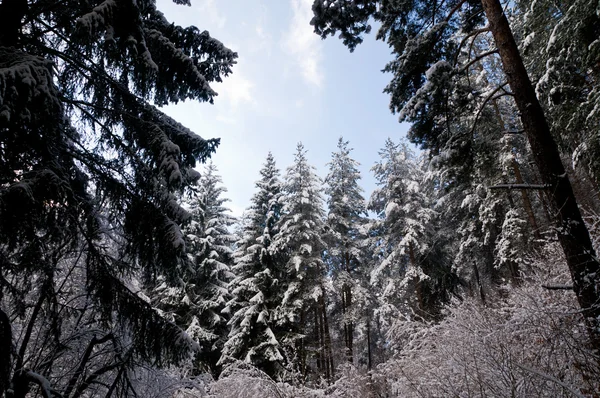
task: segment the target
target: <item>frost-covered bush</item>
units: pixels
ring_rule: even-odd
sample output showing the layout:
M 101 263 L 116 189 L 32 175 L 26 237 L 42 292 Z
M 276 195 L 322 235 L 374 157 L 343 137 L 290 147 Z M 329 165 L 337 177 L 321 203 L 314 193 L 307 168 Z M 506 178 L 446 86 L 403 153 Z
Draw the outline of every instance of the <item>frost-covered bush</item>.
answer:
M 488 397 L 540 396 L 557 397 L 584 396 L 600 392 L 598 362 L 583 344 L 587 339 L 584 324 L 577 310 L 577 304 L 573 291 L 566 289 L 548 289 L 547 287 L 563 286 L 570 279 L 566 266 L 559 255 L 559 247 L 549 247 L 544 258 L 532 259 L 532 269 L 519 287 L 502 286 L 500 298 L 484 308 L 476 299 L 466 299 L 448 306 L 445 320 L 435 325 L 419 324 L 409 320 L 398 322 L 391 330 L 390 341 L 402 335 L 404 343 L 393 359 L 379 366 L 374 375 L 374 384 L 388 396 L 404 397 L 425 396 Z
M 293 384 L 273 381 L 269 376 L 260 370 L 242 361 L 237 361 L 225 369 L 219 379 L 210 386 L 210 397 L 227 398 L 261 397 L 268 398 L 317 398 L 322 397 L 359 398 L 377 396 L 375 388 L 368 373 L 349 364 L 341 365 L 338 369 L 338 379 L 329 386 L 324 379 L 319 387 L 308 387 L 300 383 Z
M 224 369 L 218 381 L 217 381 L 210 386 L 210 397 L 219 398 L 245 398 L 262 397 L 266 398 L 285 397 L 292 397 L 295 395 L 288 395 L 281 389 L 279 384 L 273 381 L 267 374 L 255 367 L 242 361 L 236 361 Z

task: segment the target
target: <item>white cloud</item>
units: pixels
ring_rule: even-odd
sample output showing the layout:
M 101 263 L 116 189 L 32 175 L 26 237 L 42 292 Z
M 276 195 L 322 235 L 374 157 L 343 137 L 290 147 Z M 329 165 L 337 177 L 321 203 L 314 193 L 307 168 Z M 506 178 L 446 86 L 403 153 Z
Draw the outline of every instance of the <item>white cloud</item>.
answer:
M 283 46 L 286 52 L 293 56 L 295 63 L 299 66 L 302 76 L 307 82 L 321 88 L 324 78 L 321 69 L 320 63 L 322 56 L 322 45 L 319 37 L 313 31 L 310 21 L 312 18 L 312 4 L 313 0 L 291 0 L 291 5 L 293 12 L 293 16 L 290 27 L 283 40 Z
M 218 95 L 215 100 L 216 103 L 222 103 L 226 102 L 229 108 L 235 109 L 242 103 L 256 104 L 253 94 L 253 89 L 255 86 L 253 82 L 240 73 L 240 70 L 234 67 L 233 73 L 223 79 L 223 83 L 215 84 L 213 88 L 217 91 Z
M 237 125 L 240 115 L 243 119 L 244 111 L 251 108 L 256 109 L 257 103 L 254 90 L 255 84 L 238 69 L 234 67 L 234 70 L 232 74 L 224 78 L 222 83 L 218 83 L 212 84 L 213 89 L 219 94 L 215 99 L 215 103 L 217 112 L 215 119 L 220 122 L 229 125 Z
M 200 10 L 202 15 L 207 18 L 209 22 L 209 26 L 213 26 L 221 29 L 225 26 L 226 20 L 225 16 L 220 13 L 218 8 L 214 0 L 196 0 L 191 3 L 196 9 Z

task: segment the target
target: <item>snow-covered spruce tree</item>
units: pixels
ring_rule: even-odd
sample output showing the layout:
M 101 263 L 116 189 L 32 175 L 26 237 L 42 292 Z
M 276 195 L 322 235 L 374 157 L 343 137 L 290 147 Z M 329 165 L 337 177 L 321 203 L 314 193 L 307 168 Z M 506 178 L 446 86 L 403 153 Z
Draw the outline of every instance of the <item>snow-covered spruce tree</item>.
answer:
M 160 111 L 157 106 L 184 100 L 212 101 L 216 94 L 209 84 L 229 74 L 237 56 L 218 41 L 194 27 L 185 28 L 169 23 L 153 1 L 46 1 L 4 0 L 0 6 L 0 149 L 0 289 L 12 305 L 0 309 L 14 320 L 17 308 L 28 307 L 22 301 L 23 293 L 9 281 L 16 279 L 29 281 L 25 289 L 43 288 L 42 307 L 53 301 L 56 260 L 64 250 L 76 248 L 85 254 L 86 292 L 96 299 L 92 307 L 109 325 L 118 319 L 130 327 L 134 360 L 165 364 L 184 358 L 190 347 L 176 326 L 163 320 L 148 304 L 131 293 L 124 282 L 130 274 L 143 269 L 148 276 L 165 274 L 172 278 L 180 272 L 185 243 L 179 225 L 190 217 L 178 203 L 175 194 L 197 180 L 199 176 L 193 169 L 197 161 L 204 161 L 216 148 L 219 140 L 204 140 Z M 11 373 L 2 373 L 2 385 L 13 378 L 13 387 L 27 392 L 29 381 L 40 385 L 46 369 L 25 370 L 20 365 L 26 358 L 15 358 Z M 2 339 L 3 353 L 11 339 Z M 112 368 L 111 375 L 115 379 L 120 369 Z M 7 368 L 5 355 L 0 368 Z M 40 310 L 36 316 L 50 314 Z
M 595 349 L 600 349 L 600 263 L 596 258 L 589 234 L 578 207 L 571 184 L 563 166 L 557 146 L 520 54 L 508 20 L 500 0 L 454 0 L 442 3 L 421 1 L 399 3 L 383 0 L 354 2 L 347 0 L 315 0 L 313 7 L 315 31 L 323 37 L 338 33 L 351 50 L 362 41 L 362 35 L 371 31 L 370 17 L 381 23 L 377 38 L 387 41 L 397 57 L 384 69 L 394 75 L 386 90 L 391 94 L 391 109 L 401 113 L 402 119 L 413 122 L 412 138 L 417 142 L 429 144 L 444 137 L 442 125 L 436 124 L 436 119 L 448 109 L 449 93 L 457 92 L 453 77 L 463 74 L 474 64 L 495 54 L 499 55 L 506 80 L 498 86 L 496 91 L 489 94 L 483 105 L 487 105 L 493 97 L 510 87 L 510 93 L 519 111 L 519 118 L 530 145 L 532 154 L 543 184 L 548 186 L 554 209 L 559 240 L 564 251 L 574 284 L 574 288 L 587 323 L 591 342 Z M 463 45 L 481 35 L 490 34 L 496 47 L 474 57 L 465 63 L 457 64 L 457 53 Z M 407 113 L 405 106 L 417 104 L 419 108 Z M 454 37 L 458 34 L 465 38 L 457 45 Z M 410 101 L 415 96 L 420 96 L 421 101 Z M 464 99 L 469 102 L 468 94 Z
M 242 360 L 262 370 L 274 379 L 280 378 L 284 365 L 277 334 L 278 329 L 275 324 L 274 311 L 281 302 L 283 293 L 278 279 L 285 277 L 272 249 L 272 243 L 276 236 L 275 226 L 281 216 L 281 183 L 279 179 L 279 170 L 276 166 L 274 158 L 270 152 L 263 167 L 260 171 L 261 178 L 256 183 L 257 192 L 253 195 L 250 206 L 245 212 L 241 239 L 237 242 L 234 257 L 235 264 L 232 269 L 236 277 L 230 282 L 229 290 L 232 297 L 227 304 L 226 312 L 232 317 L 229 322 L 230 330 L 228 338 L 224 345 L 220 364 L 227 364 L 233 359 Z
M 425 286 L 430 278 L 422 266 L 422 260 L 429 249 L 429 240 L 432 233 L 429 229 L 435 215 L 423 191 L 423 175 L 412 152 L 406 143 L 397 144 L 388 138 L 383 149 L 379 152 L 381 159 L 372 169 L 379 186 L 373 193 L 368 207 L 377 213 L 382 227 L 376 228 L 381 232 L 378 237 L 383 254 L 381 261 L 373 270 L 371 276 L 373 281 L 386 287 L 384 296 L 396 300 L 407 301 L 412 309 L 421 317 L 427 312 Z M 393 281 L 383 275 L 392 276 Z
M 332 154 L 332 159 L 329 164 L 329 172 L 325 179 L 328 211 L 326 224 L 328 228 L 326 233 L 327 249 L 326 259 L 330 274 L 334 279 L 334 285 L 341 298 L 341 319 L 343 326 L 343 336 L 347 360 L 352 364 L 353 358 L 354 331 L 356 320 L 363 314 L 358 314 L 358 307 L 355 303 L 357 289 L 356 285 L 359 280 L 363 281 L 361 266 L 366 212 L 366 202 L 362 194 L 363 190 L 358 184 L 361 177 L 357 167 L 358 163 L 349 156 L 352 149 L 348 148 L 348 143 L 341 136 L 337 144 L 338 150 Z
M 285 359 L 291 366 L 293 370 L 299 372 L 304 379 L 317 378 L 322 375 L 328 378 L 333 377 L 333 366 L 329 328 L 326 307 L 324 280 L 326 271 L 322 256 L 326 246 L 323 240 L 324 228 L 324 218 L 323 199 L 321 195 L 321 181 L 307 161 L 304 145 L 298 143 L 293 165 L 288 168 L 284 177 L 284 190 L 282 214 L 277 226 L 278 232 L 273 243 L 275 254 L 288 260 L 282 265 L 286 271 L 279 282 L 284 293 L 281 301 L 275 313 L 276 324 L 281 334 L 276 336 L 284 351 Z
M 199 184 L 199 192 L 188 201 L 192 217 L 191 222 L 184 229 L 188 261 L 177 284 L 171 284 L 165 279 L 152 294 L 156 306 L 186 332 L 202 349 L 196 356 L 198 369 L 211 371 L 213 375 L 218 375 L 220 371 L 218 363 L 228 331 L 227 325 L 229 318 L 223 313 L 227 302 L 232 299 L 227 286 L 234 276 L 230 269 L 233 263 L 233 255 L 232 246 L 236 239 L 229 229 L 235 221 L 224 204 L 229 200 L 222 196 L 227 190 L 222 185 L 221 177 L 217 173 L 216 167 L 211 161 L 201 173 Z

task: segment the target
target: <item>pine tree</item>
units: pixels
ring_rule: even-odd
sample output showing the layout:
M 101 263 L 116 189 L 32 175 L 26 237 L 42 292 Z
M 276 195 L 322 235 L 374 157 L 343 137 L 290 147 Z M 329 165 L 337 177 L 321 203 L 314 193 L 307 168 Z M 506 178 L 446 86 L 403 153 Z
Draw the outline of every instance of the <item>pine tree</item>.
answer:
M 356 305 L 357 281 L 363 279 L 361 273 L 360 266 L 362 259 L 362 241 L 364 237 L 364 228 L 366 212 L 366 202 L 362 195 L 362 189 L 358 184 L 360 178 L 360 173 L 357 168 L 358 163 L 350 157 L 350 151 L 347 141 L 340 137 L 337 146 L 339 151 L 332 153 L 332 159 L 329 165 L 329 172 L 325 179 L 326 187 L 325 192 L 328 196 L 327 203 L 329 211 L 327 218 L 327 262 L 330 269 L 329 273 L 333 276 L 336 289 L 340 292 L 344 341 L 347 360 L 352 364 L 354 356 L 353 349 L 355 323 L 358 316 Z
M 233 262 L 232 246 L 236 239 L 229 229 L 235 221 L 224 204 L 229 200 L 222 196 L 227 190 L 222 185 L 221 177 L 217 173 L 216 166 L 211 162 L 206 167 L 199 182 L 199 193 L 189 201 L 192 220 L 184 229 L 188 261 L 178 285 L 171 285 L 166 281 L 159 285 L 154 300 L 158 308 L 163 310 L 163 315 L 171 316 L 178 325 L 185 330 L 190 337 L 199 344 L 202 350 L 198 355 L 199 367 L 206 367 L 215 375 L 219 374 L 220 368 L 217 364 L 227 335 L 229 318 L 223 312 L 231 297 L 227 286 L 234 276 L 230 269 Z
M 260 172 L 261 178 L 256 184 L 257 192 L 253 195 L 250 206 L 245 213 L 241 239 L 236 244 L 237 248 L 234 254 L 235 264 L 232 270 L 235 276 L 229 287 L 232 298 L 227 304 L 227 311 L 231 316 L 229 337 L 224 346 L 220 363 L 226 363 L 232 358 L 242 360 L 262 370 L 275 379 L 279 379 L 284 365 L 274 317 L 274 311 L 281 302 L 282 294 L 278 280 L 283 276 L 278 266 L 277 257 L 272 254 L 272 243 L 276 236 L 276 225 L 281 215 L 281 184 L 279 180 L 279 171 L 276 166 L 273 156 L 269 152 L 266 162 Z
M 329 329 L 326 310 L 324 281 L 325 267 L 322 257 L 326 246 L 323 240 L 324 228 L 324 220 L 323 199 L 321 195 L 321 181 L 307 161 L 304 145 L 298 143 L 293 165 L 287 169 L 284 179 L 284 190 L 282 215 L 278 224 L 278 233 L 274 243 L 274 253 L 288 260 L 283 264 L 285 273 L 281 283 L 284 293 L 280 304 L 276 311 L 276 320 L 278 328 L 284 333 L 278 338 L 285 352 L 286 359 L 305 379 L 310 372 L 315 372 L 314 365 L 326 378 L 333 377 L 333 368 Z
M 49 307 L 56 297 L 57 260 L 66 252 L 81 251 L 86 269 L 86 292 L 96 299 L 91 307 L 109 324 L 118 321 L 128 325 L 136 359 L 161 364 L 176 362 L 188 354 L 191 346 L 178 328 L 162 319 L 151 307 L 128 288 L 127 279 L 142 270 L 144 275 L 152 277 L 163 274 L 172 280 L 178 276 L 185 258 L 185 239 L 179 227 L 190 215 L 178 204 L 177 195 L 199 179 L 193 166 L 209 157 L 218 144 L 218 140 L 205 140 L 167 116 L 156 107 L 188 99 L 212 102 L 216 94 L 209 85 L 229 74 L 237 56 L 218 41 L 194 27 L 185 28 L 169 23 L 153 1 L 101 1 L 83 2 L 4 0 L 0 6 L 0 255 L 1 288 L 16 309 L 21 305 L 25 290 L 9 281 L 16 279 L 33 281 L 28 290 L 42 288 L 42 306 Z M 42 383 L 20 366 L 26 358 L 16 358 L 13 387 L 26 395 L 30 383 Z M 39 311 L 32 324 L 58 311 Z

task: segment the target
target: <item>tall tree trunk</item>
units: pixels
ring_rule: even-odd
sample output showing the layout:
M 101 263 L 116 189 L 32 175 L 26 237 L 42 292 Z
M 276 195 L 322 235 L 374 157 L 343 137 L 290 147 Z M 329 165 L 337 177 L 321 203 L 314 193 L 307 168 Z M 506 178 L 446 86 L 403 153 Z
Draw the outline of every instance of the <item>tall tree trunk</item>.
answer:
M 368 310 L 367 311 L 366 329 L 367 345 L 367 369 L 369 372 L 372 368 L 372 361 L 371 340 L 371 329 L 370 314 Z
M 300 363 L 300 373 L 304 381 L 306 381 L 306 363 L 305 340 L 305 336 L 297 340 L 297 347 L 298 355 Z M 305 310 L 301 310 L 300 323 L 301 327 L 306 324 Z
M 479 270 L 475 260 L 473 260 L 472 263 L 474 274 L 476 286 L 475 287 L 480 297 L 483 304 L 485 305 L 486 303 L 486 295 L 484 289 L 483 284 L 481 280 Z
M 0 309 L 0 398 L 8 388 L 10 379 L 11 358 L 12 338 L 12 331 L 10 321 L 5 312 Z
M 557 145 L 552 136 L 542 108 L 538 100 L 520 55 L 509 24 L 499 0 L 481 0 L 495 42 L 512 92 L 517 106 L 521 114 L 521 121 L 530 144 L 534 159 L 543 182 L 549 185 L 553 203 L 558 216 L 556 221 L 558 229 L 558 237 L 564 252 L 573 281 L 574 289 L 583 313 L 593 348 L 600 349 L 600 307 L 599 303 L 600 281 L 600 265 L 595 256 L 588 230 L 584 223 L 558 151 Z
M 354 325 L 351 319 L 352 313 L 351 315 L 352 299 L 352 287 L 349 283 L 345 283 L 342 289 L 345 292 L 344 297 L 345 301 L 344 306 L 345 310 L 344 313 L 345 317 L 344 322 L 344 328 L 346 344 L 346 357 L 350 363 L 354 362 L 354 354 L 353 350 L 354 340 Z M 349 280 L 350 278 L 350 253 L 346 252 L 344 255 L 344 267 Z
M 335 376 L 335 371 L 333 359 L 331 339 L 328 322 L 327 313 L 327 307 L 325 301 L 325 289 L 321 286 L 322 292 L 320 299 L 320 303 L 323 319 L 323 326 L 325 342 L 325 353 L 326 351 L 325 361 L 328 361 L 329 365 L 329 370 L 330 380 L 333 380 Z
M 313 311 L 314 317 L 314 329 L 313 331 L 314 335 L 315 347 L 317 348 L 316 357 L 316 361 L 317 371 L 321 374 L 325 373 L 324 372 L 321 364 L 322 354 L 321 350 L 322 346 L 321 342 L 322 340 L 322 336 L 320 332 L 319 311 L 318 306 L 315 306 Z

